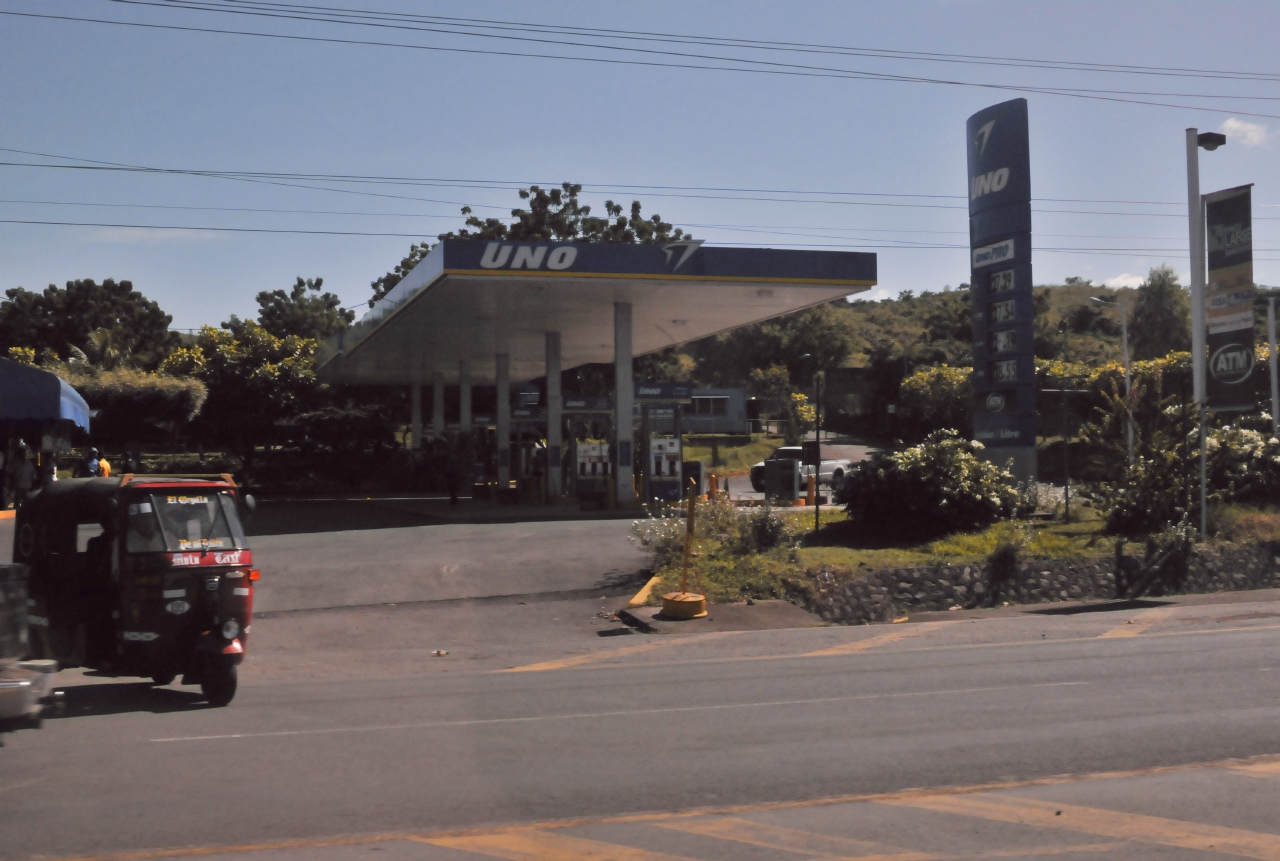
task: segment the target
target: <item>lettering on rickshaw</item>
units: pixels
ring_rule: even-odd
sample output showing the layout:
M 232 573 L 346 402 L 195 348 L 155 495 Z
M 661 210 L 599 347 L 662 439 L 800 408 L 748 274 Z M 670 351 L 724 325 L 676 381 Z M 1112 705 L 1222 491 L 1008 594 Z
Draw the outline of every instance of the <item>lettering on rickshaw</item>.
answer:
M 200 554 L 184 554 L 180 553 L 172 555 L 172 564 L 175 566 L 188 566 L 200 564 Z
M 232 565 L 240 564 L 242 554 L 240 550 L 226 553 L 214 553 L 214 560 L 215 564 L 221 565 L 225 564 Z
M 206 539 L 178 539 L 178 545 L 180 550 L 193 550 L 198 549 L 202 550 L 210 548 L 221 547 L 225 545 L 226 541 L 220 538 L 210 538 Z
M 171 504 L 190 505 L 206 505 L 208 502 L 208 497 L 204 496 L 169 496 L 166 501 Z

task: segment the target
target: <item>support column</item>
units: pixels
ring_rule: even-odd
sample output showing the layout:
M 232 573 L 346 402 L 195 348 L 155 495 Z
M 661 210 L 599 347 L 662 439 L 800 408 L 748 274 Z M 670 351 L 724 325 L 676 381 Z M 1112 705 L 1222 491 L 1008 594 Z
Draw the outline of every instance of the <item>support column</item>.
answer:
M 509 488 L 510 474 L 510 399 L 509 354 L 497 354 L 495 379 L 496 387 L 496 422 L 498 488 L 503 493 Z
M 420 382 L 416 381 L 410 387 L 411 410 L 410 427 L 410 448 L 415 451 L 422 450 L 422 387 Z
M 445 381 L 443 372 L 437 372 L 434 377 L 432 394 L 433 398 L 432 405 L 432 427 L 433 435 L 438 439 L 444 439 L 445 433 L 444 401 Z
M 547 494 L 551 499 L 562 495 L 562 403 L 561 380 L 561 336 L 559 332 L 547 332 L 545 336 L 546 340 L 546 385 L 547 401 L 546 406 L 548 466 L 547 471 Z
M 627 503 L 634 501 L 633 483 L 633 420 L 634 384 L 632 354 L 632 303 L 614 303 L 615 351 L 615 412 L 614 416 L 616 496 L 618 502 Z
M 460 360 L 460 390 L 459 394 L 460 406 L 460 434 L 467 435 L 472 434 L 472 396 L 471 369 L 469 360 Z

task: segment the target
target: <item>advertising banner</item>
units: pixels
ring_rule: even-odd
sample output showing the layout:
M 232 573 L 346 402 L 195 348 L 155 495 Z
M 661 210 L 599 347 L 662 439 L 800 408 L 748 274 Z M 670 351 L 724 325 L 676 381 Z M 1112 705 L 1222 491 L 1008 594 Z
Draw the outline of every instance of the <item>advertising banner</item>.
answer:
M 1253 280 L 1251 214 L 1251 184 L 1205 195 L 1208 255 L 1208 273 L 1206 297 L 1207 360 L 1206 387 L 1207 408 L 1211 411 L 1251 411 L 1257 409 L 1252 377 L 1254 362 L 1254 305 L 1255 286 Z
M 971 291 L 974 353 L 973 406 L 974 438 L 989 448 L 1008 450 L 993 453 L 993 461 L 1013 457 L 1019 480 L 1029 480 L 1034 473 L 1034 451 L 1036 430 L 1029 147 L 1027 100 L 1016 99 L 987 108 L 970 117 L 967 124 L 968 177 L 971 251 Z

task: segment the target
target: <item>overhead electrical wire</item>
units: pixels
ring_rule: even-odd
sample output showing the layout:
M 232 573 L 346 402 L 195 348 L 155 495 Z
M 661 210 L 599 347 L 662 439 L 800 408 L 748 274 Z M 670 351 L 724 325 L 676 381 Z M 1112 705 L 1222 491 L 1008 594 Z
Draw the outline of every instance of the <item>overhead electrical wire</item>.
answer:
M 709 56 L 653 49 L 479 32 L 459 29 L 464 26 L 479 26 L 483 29 L 498 29 L 529 33 L 568 34 L 567 30 L 553 30 L 526 25 L 496 27 L 480 24 L 438 24 L 434 26 L 411 26 L 402 18 L 389 19 L 372 13 L 354 13 L 329 7 L 266 3 L 213 4 L 202 0 L 109 0 L 114 3 L 132 6 L 142 6 L 258 17 L 424 32 L 440 34 L 632 52 L 796 68 L 812 68 L 824 71 L 854 72 L 849 70 L 781 63 L 738 57 Z M 693 37 L 674 38 L 610 35 L 605 38 L 711 45 L 719 47 L 747 47 L 753 50 L 770 50 L 865 56 L 826 49 L 767 47 L 762 44 L 747 45 L 697 39 Z M 1186 98 L 1229 98 L 1277 101 L 1280 97 L 1205 93 L 1179 93 L 1054 87 L 1053 91 L 1061 93 L 1102 93 L 1114 95 L 1139 95 Z M 971 83 L 918 78 L 857 70 L 856 74 L 892 80 L 908 80 L 935 83 Z M 421 16 L 416 20 L 430 20 L 431 16 Z
M 24 219 L 0 219 L 0 223 L 45 226 L 58 226 L 145 230 L 221 232 L 242 234 L 278 234 L 377 237 L 422 238 L 419 233 L 349 231 L 314 229 L 200 226 L 158 225 L 127 223 L 82 222 Z M 846 243 L 745 243 L 769 247 L 820 247 L 854 249 L 898 250 L 969 250 L 968 244 L 879 245 Z M 1042 253 L 1084 253 L 1114 256 L 1166 256 L 1173 253 L 1186 253 L 1175 249 L 1126 248 L 1102 247 L 1092 248 L 1035 246 L 1034 251 Z M 1267 252 L 1280 250 L 1280 248 L 1261 248 L 1256 250 Z M 1280 260 L 1276 258 L 1254 257 L 1258 260 Z
M 639 51 L 643 53 L 738 64 L 729 66 L 606 57 L 595 57 L 402 43 L 276 33 L 92 18 L 86 17 L 0 10 L 0 15 L 171 31 L 191 32 L 308 42 L 397 48 L 478 55 L 546 59 L 634 66 L 739 72 L 782 76 L 931 84 L 1061 96 L 1073 98 L 1274 119 L 1280 119 L 1280 115 L 1147 100 L 1058 88 L 961 81 L 879 73 L 736 58 L 728 58 L 651 49 L 619 48 L 612 46 L 579 45 L 593 49 Z
M 1280 80 L 1280 73 L 1249 72 L 1124 64 L 1112 64 L 931 52 L 907 51 L 894 49 L 841 46 L 794 42 L 753 40 L 740 37 L 723 37 L 575 26 L 407 13 L 249 0 L 224 0 L 225 4 L 252 7 L 319 11 L 347 16 L 368 16 L 383 19 L 440 22 L 459 22 L 468 26 L 487 26 L 603 36 L 607 38 L 686 41 L 774 50 L 810 50 L 876 58 L 968 63 L 982 65 L 1015 65 L 1021 67 L 1118 74 L 1163 75 L 1270 81 Z M 190 3 L 194 0 L 168 0 L 173 5 Z

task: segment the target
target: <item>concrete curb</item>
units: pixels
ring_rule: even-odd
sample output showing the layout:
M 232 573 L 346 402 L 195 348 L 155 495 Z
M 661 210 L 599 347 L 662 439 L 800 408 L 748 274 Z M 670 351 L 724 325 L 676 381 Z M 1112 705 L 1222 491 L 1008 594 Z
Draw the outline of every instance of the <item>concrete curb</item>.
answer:
M 658 634 L 662 632 L 647 621 L 637 615 L 632 613 L 627 609 L 623 609 L 618 611 L 617 615 L 620 620 L 630 627 L 643 633 L 650 634 Z

